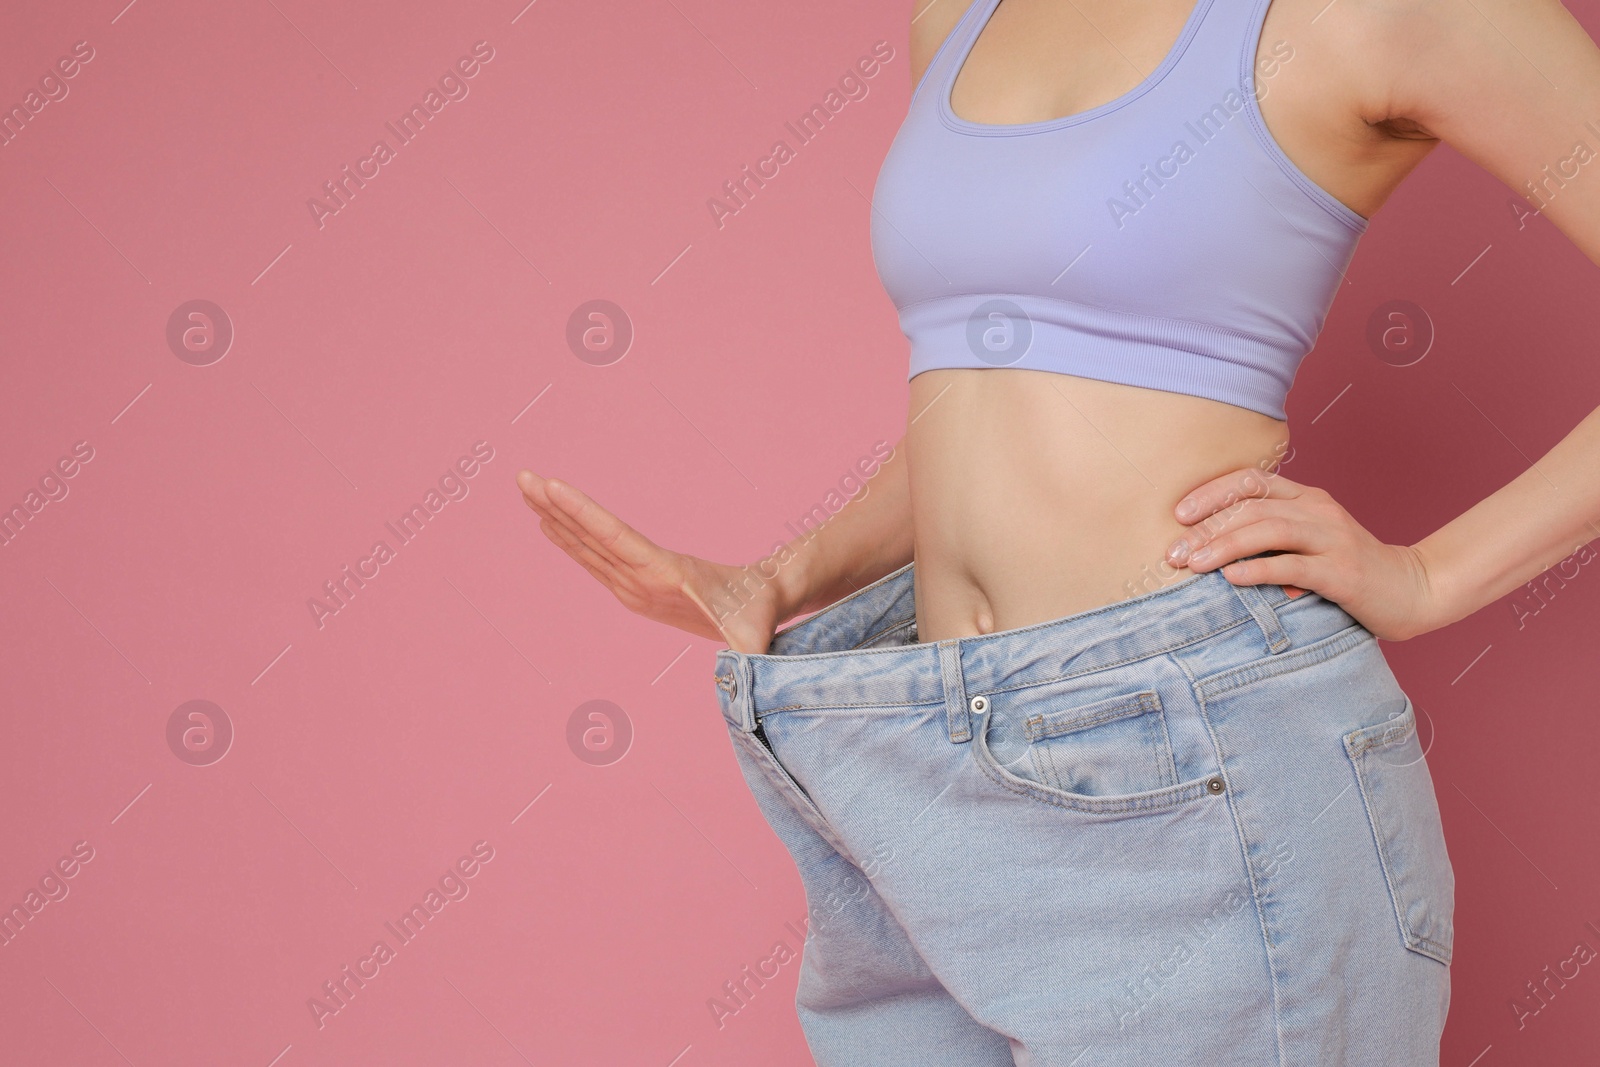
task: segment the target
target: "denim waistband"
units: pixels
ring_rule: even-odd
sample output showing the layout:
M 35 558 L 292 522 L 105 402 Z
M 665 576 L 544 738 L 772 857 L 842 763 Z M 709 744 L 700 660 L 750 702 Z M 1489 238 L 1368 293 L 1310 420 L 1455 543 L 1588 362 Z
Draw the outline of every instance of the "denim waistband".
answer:
M 716 676 L 722 710 L 729 722 L 749 733 L 767 712 L 805 707 L 887 707 L 950 703 L 953 723 L 964 692 L 997 692 L 1090 673 L 1163 653 L 1247 623 L 1258 628 L 1264 653 L 1282 653 L 1290 644 L 1276 611 L 1291 600 L 1282 585 L 1234 586 L 1217 570 L 1189 576 L 1170 586 L 1104 606 L 1027 627 L 928 643 L 914 643 L 914 562 L 839 601 L 776 636 L 765 654 L 749 654 L 724 648 L 716 654 Z

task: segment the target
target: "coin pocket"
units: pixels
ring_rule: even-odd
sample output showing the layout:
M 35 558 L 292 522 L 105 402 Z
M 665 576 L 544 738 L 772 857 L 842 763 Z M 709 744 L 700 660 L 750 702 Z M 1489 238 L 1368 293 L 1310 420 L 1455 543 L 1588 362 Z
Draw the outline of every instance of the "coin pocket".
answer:
M 1100 796 L 1139 793 L 1175 784 L 1178 780 L 1159 694 L 1147 690 L 1068 707 L 1028 709 L 1022 721 L 1031 767 L 1039 783 L 1074 794 Z

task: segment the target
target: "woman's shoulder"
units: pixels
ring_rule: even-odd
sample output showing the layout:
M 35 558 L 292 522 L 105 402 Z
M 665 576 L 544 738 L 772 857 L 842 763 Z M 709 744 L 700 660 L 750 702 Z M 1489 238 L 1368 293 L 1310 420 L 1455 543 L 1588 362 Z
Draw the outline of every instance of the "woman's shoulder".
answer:
M 912 87 L 918 85 L 936 53 L 967 11 L 982 0 L 911 0 L 909 50 Z

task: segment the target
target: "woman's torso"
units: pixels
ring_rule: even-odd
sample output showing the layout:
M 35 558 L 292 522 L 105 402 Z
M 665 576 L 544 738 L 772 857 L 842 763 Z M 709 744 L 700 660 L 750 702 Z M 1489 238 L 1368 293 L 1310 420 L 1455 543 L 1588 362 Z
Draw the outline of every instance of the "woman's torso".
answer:
M 1205 396 L 1040 370 L 943 367 L 919 372 L 911 381 L 906 444 L 914 521 L 919 641 L 930 641 L 1020 627 L 1111 603 L 1180 580 L 1191 572 L 1165 564 L 1166 547 L 1186 529 L 1173 516 L 1175 503 L 1200 483 L 1239 468 L 1268 466 L 1288 448 L 1287 422 L 1266 413 Z M 950 48 L 928 67 L 969 6 L 961 0 L 932 0 L 912 23 L 912 73 L 923 109 L 942 88 L 956 123 L 1033 124 L 1088 111 L 1125 96 L 1166 63 L 1196 8 L 1190 0 L 1160 0 L 1134 8 L 1113 0 L 1001 0 L 986 24 L 957 30 L 972 45 L 964 58 Z M 1342 210 L 1368 219 L 1436 141 L 1412 135 L 1403 120 L 1385 121 L 1384 89 L 1363 39 L 1380 28 L 1361 24 L 1361 8 L 1324 13 L 1325 0 L 1273 0 L 1265 15 L 1256 51 L 1258 108 L 1277 147 Z M 1026 160 L 1027 142 L 1006 139 L 1009 165 Z M 1258 0 L 1199 0 L 1235 14 Z M 1139 120 L 1131 108 L 1095 117 L 1096 124 Z M 909 220 L 874 219 L 908 241 Z M 980 14 L 992 0 L 974 0 Z

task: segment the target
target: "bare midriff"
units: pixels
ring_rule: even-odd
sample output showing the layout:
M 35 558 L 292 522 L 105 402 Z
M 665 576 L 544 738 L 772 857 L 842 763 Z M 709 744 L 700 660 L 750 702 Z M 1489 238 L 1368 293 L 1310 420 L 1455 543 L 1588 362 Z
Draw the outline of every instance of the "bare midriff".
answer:
M 997 368 L 934 370 L 911 379 L 906 445 L 915 545 L 918 641 L 926 642 L 1014 629 L 1103 606 L 1180 581 L 1193 572 L 1166 563 L 1167 547 L 1189 529 L 1174 516 L 1175 505 L 1200 483 L 1242 468 L 1268 469 L 1288 449 L 1287 423 L 1244 408 L 1200 397 L 1040 371 Z
M 927 371 L 911 379 L 906 448 L 915 548 L 919 642 L 1013 629 L 1092 609 L 1181 581 L 1193 572 L 1165 563 L 1167 547 L 1188 529 L 1174 515 L 1177 502 L 1207 480 L 1244 468 L 1270 468 L 1288 449 L 1287 423 L 1261 413 L 1206 398 L 1053 373 L 1005 367 Z M 1302 172 L 1361 216 L 1371 218 L 1401 181 L 1439 141 L 1408 119 L 1393 114 L 1387 67 L 1357 61 L 1382 52 L 1359 42 L 1380 40 L 1387 26 L 1378 13 L 1361 10 L 1338 36 L 1313 25 L 1327 6 L 1322 0 L 1272 0 L 1256 47 L 1259 71 L 1259 104 L 1271 135 Z M 1111 0 L 1006 0 L 1000 3 L 962 64 L 949 101 L 960 118 L 989 125 L 1036 122 L 1098 106 L 1133 88 L 1172 48 L 1193 0 L 1158 0 L 1135 6 Z M 913 85 L 968 3 L 919 5 L 913 24 Z M 1287 43 L 1296 58 L 1275 67 L 1261 65 Z

